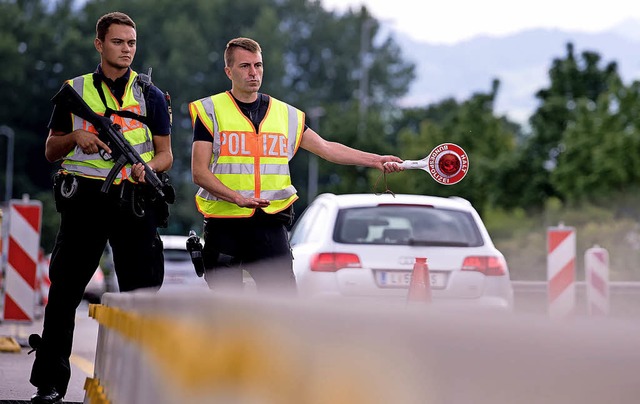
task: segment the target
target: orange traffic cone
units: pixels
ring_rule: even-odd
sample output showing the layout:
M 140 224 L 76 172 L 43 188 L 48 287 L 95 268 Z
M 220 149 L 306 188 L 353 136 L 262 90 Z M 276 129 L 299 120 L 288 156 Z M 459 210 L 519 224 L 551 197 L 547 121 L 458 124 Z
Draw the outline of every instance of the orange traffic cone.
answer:
M 431 302 L 432 299 L 431 294 L 431 289 L 429 271 L 427 263 L 427 258 L 416 258 L 411 278 L 407 300 L 407 302 Z

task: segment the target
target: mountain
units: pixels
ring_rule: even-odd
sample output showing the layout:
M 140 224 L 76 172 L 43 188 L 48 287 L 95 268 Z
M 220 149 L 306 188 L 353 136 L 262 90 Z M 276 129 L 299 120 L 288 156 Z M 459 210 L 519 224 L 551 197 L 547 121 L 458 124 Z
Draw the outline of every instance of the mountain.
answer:
M 520 123 L 525 123 L 538 105 L 534 93 L 549 85 L 548 72 L 554 59 L 566 57 L 566 43 L 573 42 L 575 55 L 579 55 L 584 51 L 593 51 L 601 56 L 600 66 L 603 67 L 610 62 L 616 62 L 623 81 L 628 84 L 635 80 L 640 80 L 640 21 L 629 20 L 609 30 L 597 33 L 585 33 L 546 29 L 533 29 L 502 37 L 479 36 L 453 45 L 437 45 L 416 41 L 402 34 L 394 34 L 395 40 L 400 44 L 405 58 L 416 63 L 416 78 L 408 94 L 401 102 L 403 106 L 425 106 L 452 97 L 460 101 L 467 99 L 474 93 L 490 91 L 492 79 L 498 78 L 501 84 L 496 102 L 496 112 Z

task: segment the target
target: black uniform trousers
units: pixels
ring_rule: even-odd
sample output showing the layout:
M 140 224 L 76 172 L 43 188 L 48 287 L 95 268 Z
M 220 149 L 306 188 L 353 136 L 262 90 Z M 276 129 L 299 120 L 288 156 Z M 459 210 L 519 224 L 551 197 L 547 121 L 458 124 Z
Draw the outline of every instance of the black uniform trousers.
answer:
M 288 296 L 296 296 L 296 283 L 293 271 L 293 259 L 286 224 L 287 216 L 268 214 L 257 208 L 252 218 L 206 218 L 204 222 L 204 238 L 203 257 L 205 268 L 205 279 L 211 289 L 223 289 L 238 290 L 243 287 L 243 269 L 247 271 L 255 281 L 258 291 Z
M 60 184 L 54 185 L 57 208 L 61 216 L 61 220 L 50 262 L 49 273 L 51 283 L 45 312 L 41 346 L 36 351 L 36 356 L 29 381 L 35 386 L 41 388 L 55 387 L 61 395 L 65 396 L 71 374 L 69 358 L 71 354 L 76 310 L 82 300 L 85 288 L 96 270 L 107 242 L 111 244 L 115 270 L 120 291 L 124 292 L 142 288 L 159 288 L 162 283 L 164 271 L 161 242 L 157 233 L 155 213 L 149 203 L 144 203 L 145 214 L 141 217 L 135 215 L 129 203 L 122 204 L 123 190 L 128 191 L 135 188 L 137 192 L 147 187 L 128 183 L 112 187 L 107 195 L 99 190 L 104 181 L 75 177 L 78 181 L 75 193 L 68 198 L 60 197 Z

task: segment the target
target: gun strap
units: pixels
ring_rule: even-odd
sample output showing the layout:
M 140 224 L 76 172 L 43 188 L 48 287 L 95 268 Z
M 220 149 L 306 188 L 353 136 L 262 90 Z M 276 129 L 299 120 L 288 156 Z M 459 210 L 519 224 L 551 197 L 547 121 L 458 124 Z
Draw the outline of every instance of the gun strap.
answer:
M 93 75 L 93 84 L 96 89 L 105 108 L 105 112 L 104 116 L 109 117 L 113 114 L 126 118 L 134 119 L 148 126 L 149 119 L 147 116 L 143 116 L 130 111 L 123 111 L 115 110 L 109 107 L 106 101 L 106 98 L 101 84 L 102 80 L 99 74 L 95 73 Z M 146 100 L 146 93 L 145 98 Z
M 145 98 L 146 99 L 148 95 L 149 89 L 153 83 L 152 83 L 151 79 L 152 69 L 150 66 L 147 73 L 148 74 L 140 73 L 137 76 L 137 82 L 141 88 L 143 94 Z

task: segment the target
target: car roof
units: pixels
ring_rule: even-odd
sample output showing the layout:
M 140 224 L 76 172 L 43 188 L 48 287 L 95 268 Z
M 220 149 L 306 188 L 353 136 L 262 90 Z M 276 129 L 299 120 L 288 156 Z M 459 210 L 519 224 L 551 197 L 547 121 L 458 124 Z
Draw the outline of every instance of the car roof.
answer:
M 442 208 L 451 208 L 469 211 L 475 210 L 469 201 L 460 197 L 444 197 L 410 194 L 378 194 L 378 195 L 370 193 L 364 194 L 341 194 L 339 195 L 326 193 L 318 196 L 315 200 L 323 200 L 330 201 L 342 208 L 351 207 L 375 206 L 379 204 L 396 204 L 419 205 L 429 205 Z

